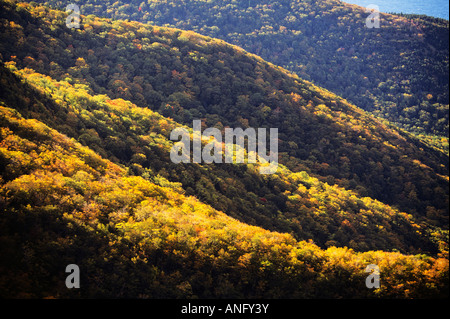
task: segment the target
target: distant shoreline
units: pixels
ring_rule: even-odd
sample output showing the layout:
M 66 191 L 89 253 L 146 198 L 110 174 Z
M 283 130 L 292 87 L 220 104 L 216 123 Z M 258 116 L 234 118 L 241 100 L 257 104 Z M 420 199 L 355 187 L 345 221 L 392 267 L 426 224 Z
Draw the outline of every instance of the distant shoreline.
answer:
M 385 0 L 346 0 L 342 2 L 344 2 L 361 6 L 365 7 L 371 4 L 378 5 L 381 12 L 396 14 L 410 14 L 425 15 L 433 17 L 438 18 L 449 20 L 449 2 L 446 0 L 432 0 L 425 2 L 421 0 L 397 0 L 393 1 Z

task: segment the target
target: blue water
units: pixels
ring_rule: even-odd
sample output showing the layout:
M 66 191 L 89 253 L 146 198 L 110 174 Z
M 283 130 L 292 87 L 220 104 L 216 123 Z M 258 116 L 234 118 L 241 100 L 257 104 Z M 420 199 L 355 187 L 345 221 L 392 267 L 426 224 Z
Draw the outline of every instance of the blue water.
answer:
M 403 13 L 424 14 L 430 16 L 442 18 L 449 20 L 449 0 L 343 0 L 345 2 L 362 6 L 366 7 L 371 4 L 377 5 L 380 11 L 389 13 L 393 12 L 398 13 Z

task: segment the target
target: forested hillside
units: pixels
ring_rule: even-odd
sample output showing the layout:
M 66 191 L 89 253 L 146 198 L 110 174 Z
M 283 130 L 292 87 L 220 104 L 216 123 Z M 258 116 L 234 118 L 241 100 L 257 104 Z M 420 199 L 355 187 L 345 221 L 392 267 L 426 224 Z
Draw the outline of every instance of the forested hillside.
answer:
M 57 82 L 30 69 L 17 70 L 12 63 L 8 65 L 19 77 L 9 73 L 5 68 L 2 72 L 3 88 L 19 99 L 15 101 L 11 99 L 9 103 L 26 116 L 38 119 L 86 145 L 97 153 L 129 167 L 131 174 L 141 176 L 155 183 L 189 195 L 193 195 L 217 209 L 244 222 L 277 231 L 289 232 L 298 240 L 312 240 L 321 247 L 346 246 L 361 251 L 394 249 L 406 253 L 447 253 L 446 233 L 431 223 L 408 215 L 367 197 L 361 198 L 356 193 L 322 182 L 304 172 L 294 173 L 285 167 L 280 167 L 274 175 L 260 175 L 256 165 L 230 164 L 175 164 L 170 161 L 169 153 L 173 142 L 169 140 L 170 131 L 181 125 L 150 110 L 138 107 L 122 99 L 111 100 L 105 95 L 90 96 L 85 87 L 74 87 L 65 81 Z
M 279 131 L 280 162 L 295 172 L 305 171 L 331 184 L 335 184 L 357 191 L 360 195 L 375 198 L 421 218 L 437 219 L 437 224 L 448 223 L 448 156 L 425 145 L 417 139 L 379 122 L 344 100 L 246 52 L 216 39 L 201 36 L 192 32 L 141 24 L 137 22 L 115 21 L 86 16 L 82 30 L 68 29 L 65 25 L 65 13 L 27 4 L 21 4 L 15 7 L 6 6 L 1 15 L 5 22 L 1 24 L 0 51 L 5 61 L 15 60 L 19 67 L 28 67 L 59 80 L 88 85 L 95 93 L 106 94 L 112 98 L 122 98 L 142 107 L 147 107 L 190 127 L 194 118 L 203 119 L 205 127 L 277 127 Z
M 442 297 L 448 289 L 448 262 L 444 259 L 379 252 L 356 253 L 346 248 L 330 248 L 323 251 L 313 244 L 295 241 L 290 235 L 270 232 L 240 223 L 191 197 L 186 197 L 168 188 L 156 185 L 140 177 L 129 176 L 124 169 L 102 158 L 90 150 L 36 120 L 24 120 L 17 111 L 1 105 L 0 109 L 1 141 L 0 145 L 2 168 L 0 213 L 0 295 L 4 298 L 81 298 L 107 297 L 118 298 L 188 298 L 199 297 L 246 298 L 377 297 Z M 364 286 L 365 268 L 368 263 L 375 263 L 387 273 L 383 277 L 383 288 L 373 292 Z M 83 271 L 83 289 L 68 290 L 64 285 L 64 267 L 75 262 Z
M 380 29 L 366 29 L 366 19 L 369 15 L 364 8 L 348 4 L 338 0 L 257 0 L 149 0 L 87 1 L 79 4 L 82 14 L 92 14 L 117 19 L 127 19 L 151 23 L 156 25 L 176 27 L 185 30 L 191 30 L 235 44 L 275 64 L 283 67 L 345 98 L 354 104 L 394 123 L 411 132 L 439 136 L 428 139 L 448 150 L 449 92 L 449 25 L 447 20 L 423 16 L 408 15 L 404 16 L 381 14 Z M 72 1 L 38 0 L 57 9 L 63 9 Z
M 255 298 L 448 297 L 448 155 L 388 123 L 380 121 L 336 95 L 227 42 L 183 30 L 140 23 L 84 16 L 80 30 L 65 27 L 66 13 L 31 4 L 0 0 L 0 293 L 2 297 L 32 297 Z M 175 164 L 170 161 L 170 132 L 177 127 L 191 128 L 193 119 L 202 119 L 202 128 L 250 127 L 279 128 L 279 166 L 275 174 L 259 175 L 260 164 Z M 64 285 L 64 266 L 74 262 L 87 272 L 84 289 L 69 292 Z M 382 288 L 371 290 L 364 285 L 366 265 L 375 264 L 381 268 Z

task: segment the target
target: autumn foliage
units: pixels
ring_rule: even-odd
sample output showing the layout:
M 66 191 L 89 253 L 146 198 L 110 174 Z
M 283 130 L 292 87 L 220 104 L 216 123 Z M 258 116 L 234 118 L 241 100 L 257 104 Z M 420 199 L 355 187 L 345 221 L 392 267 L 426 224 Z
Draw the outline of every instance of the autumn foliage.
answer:
M 196 33 L 130 21 L 121 21 L 85 16 L 80 30 L 68 30 L 64 24 L 65 13 L 33 4 L 0 1 L 0 296 L 10 298 L 72 298 L 101 297 L 124 298 L 431 298 L 448 296 L 448 155 L 388 123 L 379 120 L 336 95 L 235 46 Z M 204 127 L 215 127 L 222 131 L 227 127 L 279 127 L 280 163 L 276 174 L 260 175 L 260 164 L 175 164 L 170 161 L 170 132 L 177 127 L 186 127 L 198 118 Z M 84 272 L 82 290 L 68 290 L 64 285 L 64 266 L 75 262 Z M 372 290 L 365 287 L 365 267 L 371 263 L 380 266 L 382 288 Z

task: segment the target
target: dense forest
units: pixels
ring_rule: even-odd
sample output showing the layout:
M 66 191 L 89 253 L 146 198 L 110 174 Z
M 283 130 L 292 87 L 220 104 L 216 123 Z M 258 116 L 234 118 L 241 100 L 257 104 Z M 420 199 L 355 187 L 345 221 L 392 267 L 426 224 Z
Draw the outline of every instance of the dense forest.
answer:
M 175 298 L 214 297 L 231 298 L 254 297 L 258 298 L 365 297 L 440 297 L 448 290 L 448 261 L 443 258 L 433 258 L 422 255 L 413 256 L 377 251 L 356 254 L 352 249 L 331 247 L 324 251 L 312 243 L 295 241 L 290 235 L 272 232 L 238 222 L 191 197 L 187 197 L 169 188 L 159 186 L 141 177 L 128 175 L 124 169 L 102 158 L 91 150 L 55 131 L 38 121 L 24 119 L 16 110 L 0 106 L 2 172 L 16 179 L 1 181 L 0 250 L 0 287 L 1 297 L 34 298 L 120 297 L 131 298 Z M 75 263 L 84 270 L 83 289 L 68 290 L 63 283 L 65 265 Z M 364 268 L 371 263 L 376 263 L 383 271 L 383 287 L 374 291 L 364 286 Z
M 423 16 L 381 14 L 380 29 L 367 29 L 365 22 L 369 14 L 363 8 L 337 0 L 257 0 L 143 0 L 95 1 L 88 0 L 79 4 L 83 15 L 93 14 L 116 19 L 127 19 L 190 30 L 235 44 L 255 54 L 345 98 L 354 104 L 392 122 L 409 131 L 418 134 L 448 151 L 449 115 L 449 25 L 447 20 Z M 63 9 L 72 1 L 48 0 L 38 0 L 57 9 Z
M 145 25 L 137 22 L 119 21 L 86 17 L 82 29 L 68 29 L 65 25 L 65 13 L 23 3 L 14 8 L 2 10 L 1 16 L 11 22 L 1 24 L 0 51 L 4 60 L 15 60 L 19 67 L 28 67 L 59 80 L 88 85 L 95 93 L 128 100 L 141 107 L 148 107 L 182 124 L 192 125 L 192 119 L 202 119 L 205 127 L 216 127 L 222 130 L 226 127 L 279 127 L 279 140 L 280 162 L 295 172 L 304 171 L 333 184 L 357 191 L 360 195 L 374 198 L 418 216 L 434 215 L 448 217 L 448 179 L 448 156 L 429 147 L 407 134 L 376 120 L 341 98 L 236 47 L 219 40 L 201 36 L 189 31 Z M 27 14 L 26 7 L 34 10 L 34 16 Z M 32 28 L 29 19 L 37 19 Z M 437 214 L 427 212 L 436 210 Z
M 4 68 L 2 86 L 22 98 L 9 102 L 23 114 L 38 119 L 86 145 L 97 153 L 128 167 L 130 174 L 141 176 L 157 184 L 188 195 L 193 195 L 217 209 L 244 222 L 273 230 L 291 233 L 296 239 L 303 240 L 313 239 L 320 247 L 347 246 L 359 251 L 376 250 L 390 250 L 393 246 L 398 251 L 406 253 L 447 253 L 445 231 L 433 226 L 432 215 L 425 221 L 401 212 L 368 197 L 361 198 L 355 193 L 334 185 L 330 185 L 310 176 L 305 172 L 294 173 L 285 167 L 280 167 L 276 173 L 265 176 L 259 174 L 256 164 L 218 164 L 175 164 L 170 161 L 169 154 L 173 142 L 169 140 L 170 131 L 181 125 L 148 109 L 140 108 L 122 99 L 111 100 L 105 95 L 90 96 L 85 87 L 74 87 L 65 81 L 57 82 L 30 69 L 18 70 L 12 62 L 7 66 L 17 74 L 11 74 Z M 31 110 L 43 105 L 47 105 L 38 112 Z M 14 178 L 4 175 L 5 181 Z
M 9 257 L 0 259 L 0 290 L 2 297 L 182 297 L 264 297 L 268 298 L 361 297 L 440 297 L 448 295 L 448 155 L 420 139 L 366 113 L 344 99 L 231 44 L 190 31 L 126 21 L 84 16 L 80 30 L 65 27 L 67 13 L 32 4 L 1 0 L 0 19 L 0 124 L 0 255 Z M 201 119 L 203 128 L 216 127 L 222 131 L 227 127 L 278 127 L 279 133 L 280 164 L 276 174 L 259 175 L 258 164 L 175 164 L 170 161 L 171 130 L 183 126 L 191 131 L 192 119 Z M 90 270 L 86 290 L 69 292 L 59 278 L 65 274 L 58 267 L 66 261 Z M 383 287 L 372 291 L 364 287 L 365 266 L 373 262 L 382 268 Z

